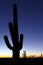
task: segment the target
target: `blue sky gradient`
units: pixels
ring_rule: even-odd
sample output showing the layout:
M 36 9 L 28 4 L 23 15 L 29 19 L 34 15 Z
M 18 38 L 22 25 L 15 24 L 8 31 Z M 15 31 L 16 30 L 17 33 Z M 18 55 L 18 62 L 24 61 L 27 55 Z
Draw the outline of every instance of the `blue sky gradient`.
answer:
M 4 35 L 6 34 L 8 37 L 11 44 L 12 46 L 12 42 L 9 30 L 8 23 L 11 21 L 13 24 L 13 4 L 17 3 L 15 4 L 17 4 L 18 14 L 18 21 L 19 35 L 21 34 L 19 33 L 23 33 L 24 34 L 23 47 L 21 51 L 23 52 L 23 50 L 27 50 L 25 51 L 28 52 L 32 54 L 33 53 L 39 53 L 39 54 L 43 53 L 43 1 L 41 0 L 0 0 L 0 53 L 3 54 L 8 54 L 6 53 L 10 54 L 8 53 L 12 54 L 12 51 L 8 49 L 4 41 Z

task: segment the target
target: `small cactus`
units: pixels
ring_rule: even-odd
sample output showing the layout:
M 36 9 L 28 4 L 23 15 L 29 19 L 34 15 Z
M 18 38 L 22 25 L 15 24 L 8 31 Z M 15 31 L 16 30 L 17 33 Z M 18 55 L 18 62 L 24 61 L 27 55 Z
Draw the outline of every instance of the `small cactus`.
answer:
M 9 28 L 12 40 L 13 44 L 13 47 L 11 46 L 7 36 L 5 34 L 4 39 L 6 44 L 8 48 L 12 50 L 13 52 L 13 58 L 19 58 L 19 54 L 21 49 L 22 49 L 23 43 L 23 34 L 20 34 L 20 41 L 19 38 L 18 29 L 17 16 L 17 7 L 15 3 L 13 6 L 13 25 L 10 21 L 9 26 Z
M 26 51 L 24 49 L 23 53 L 23 57 L 26 58 Z
M 42 58 L 42 56 L 43 58 L 42 53 L 40 57 Z

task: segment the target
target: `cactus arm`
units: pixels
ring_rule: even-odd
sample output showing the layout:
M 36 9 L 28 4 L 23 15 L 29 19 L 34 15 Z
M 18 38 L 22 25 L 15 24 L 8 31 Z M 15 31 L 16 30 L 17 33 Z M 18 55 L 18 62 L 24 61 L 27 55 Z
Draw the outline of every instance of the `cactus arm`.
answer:
M 23 34 L 20 34 L 20 40 L 19 45 L 21 51 L 23 44 Z
M 9 49 L 13 50 L 13 48 L 10 44 L 8 40 L 8 38 L 5 34 L 4 39 L 6 44 Z
M 9 26 L 9 28 L 12 40 L 13 44 L 14 42 L 14 28 L 12 23 L 10 21 Z

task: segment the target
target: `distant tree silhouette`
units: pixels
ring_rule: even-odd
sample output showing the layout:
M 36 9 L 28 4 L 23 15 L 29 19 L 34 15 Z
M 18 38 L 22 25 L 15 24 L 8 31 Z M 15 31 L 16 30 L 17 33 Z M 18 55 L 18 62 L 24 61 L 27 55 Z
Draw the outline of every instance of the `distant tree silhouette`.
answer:
M 23 46 L 23 34 L 22 33 L 20 34 L 20 38 L 19 38 L 19 34 L 18 34 L 18 22 L 17 22 L 17 7 L 16 4 L 13 5 L 13 24 L 11 22 L 9 22 L 9 30 L 10 30 L 10 34 L 11 34 L 12 42 L 13 42 L 13 47 L 10 44 L 9 40 L 8 40 L 8 37 L 5 34 L 4 39 L 6 44 L 9 49 L 11 49 L 13 51 L 13 58 L 19 58 L 19 54 L 21 49 L 22 49 L 22 46 Z M 19 39 L 21 39 L 19 40 Z

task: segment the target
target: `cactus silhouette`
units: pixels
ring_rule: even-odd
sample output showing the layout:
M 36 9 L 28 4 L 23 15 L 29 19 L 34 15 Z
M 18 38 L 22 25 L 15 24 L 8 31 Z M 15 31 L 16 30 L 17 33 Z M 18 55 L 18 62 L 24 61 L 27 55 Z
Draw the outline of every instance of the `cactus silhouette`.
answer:
M 40 57 L 42 58 L 43 57 L 42 53 Z
M 24 49 L 23 54 L 24 58 L 26 58 L 26 51 Z
M 11 49 L 13 53 L 13 58 L 19 58 L 20 50 L 22 49 L 22 46 L 23 46 L 23 34 L 22 33 L 20 34 L 20 38 L 19 38 L 19 34 L 18 34 L 18 22 L 17 22 L 17 7 L 16 4 L 13 5 L 13 24 L 11 22 L 9 22 L 9 30 L 10 30 L 11 38 L 12 38 L 13 46 L 11 46 L 7 36 L 5 34 L 4 39 L 7 46 L 9 49 Z M 20 40 L 19 40 L 20 39 Z

